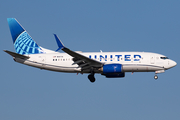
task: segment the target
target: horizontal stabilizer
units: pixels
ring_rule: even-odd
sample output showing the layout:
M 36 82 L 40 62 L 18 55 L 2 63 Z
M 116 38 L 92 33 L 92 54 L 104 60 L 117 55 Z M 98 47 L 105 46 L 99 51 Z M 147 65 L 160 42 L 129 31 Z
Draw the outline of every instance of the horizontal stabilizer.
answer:
M 5 52 L 12 56 L 12 57 L 24 59 L 28 59 L 30 57 L 16 53 L 6 50 L 3 51 Z

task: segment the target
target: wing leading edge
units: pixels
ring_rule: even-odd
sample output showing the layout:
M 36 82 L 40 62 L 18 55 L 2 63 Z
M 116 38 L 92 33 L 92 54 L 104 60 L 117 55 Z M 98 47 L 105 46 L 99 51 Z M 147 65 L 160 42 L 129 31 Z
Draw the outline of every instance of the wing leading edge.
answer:
M 89 58 L 83 55 L 73 51 L 65 47 L 61 41 L 57 36 L 58 35 L 54 34 L 58 47 L 59 47 L 56 51 L 60 50 L 60 49 L 67 53 L 68 54 L 73 57 L 73 59 L 74 63 L 71 65 L 78 64 L 82 69 L 83 70 L 90 69 L 91 67 L 95 68 L 99 68 L 103 66 L 103 63 L 100 62 Z

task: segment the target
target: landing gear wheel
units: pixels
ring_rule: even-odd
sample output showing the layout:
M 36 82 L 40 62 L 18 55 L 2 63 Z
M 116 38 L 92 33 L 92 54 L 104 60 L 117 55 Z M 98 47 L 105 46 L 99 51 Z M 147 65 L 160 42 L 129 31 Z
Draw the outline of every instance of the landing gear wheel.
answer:
M 88 78 L 92 83 L 95 82 L 95 78 L 94 75 L 90 74 L 89 76 L 88 74 Z
M 88 78 L 92 83 L 95 82 L 94 72 L 93 67 L 92 67 L 90 71 L 91 72 L 88 76 Z
M 156 76 L 155 74 L 154 79 L 157 80 L 158 78 L 157 74 Z

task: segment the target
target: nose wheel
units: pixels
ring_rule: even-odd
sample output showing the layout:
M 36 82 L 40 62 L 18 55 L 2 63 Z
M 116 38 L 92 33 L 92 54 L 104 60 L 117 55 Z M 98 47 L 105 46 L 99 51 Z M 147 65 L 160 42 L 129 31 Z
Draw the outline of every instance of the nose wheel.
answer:
M 154 79 L 157 80 L 158 78 L 157 74 L 156 76 L 155 74 Z

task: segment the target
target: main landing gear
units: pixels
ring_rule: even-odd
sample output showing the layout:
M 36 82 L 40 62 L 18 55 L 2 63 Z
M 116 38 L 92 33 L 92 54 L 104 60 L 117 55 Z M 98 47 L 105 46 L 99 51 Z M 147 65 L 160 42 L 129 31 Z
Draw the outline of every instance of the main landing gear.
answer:
M 91 72 L 88 76 L 88 78 L 92 83 L 95 82 L 94 71 L 92 69 Z
M 157 74 L 156 76 L 155 74 L 154 79 L 157 80 L 158 78 Z
M 96 81 L 95 80 L 94 74 L 90 74 L 89 73 L 88 78 L 92 83 Z

